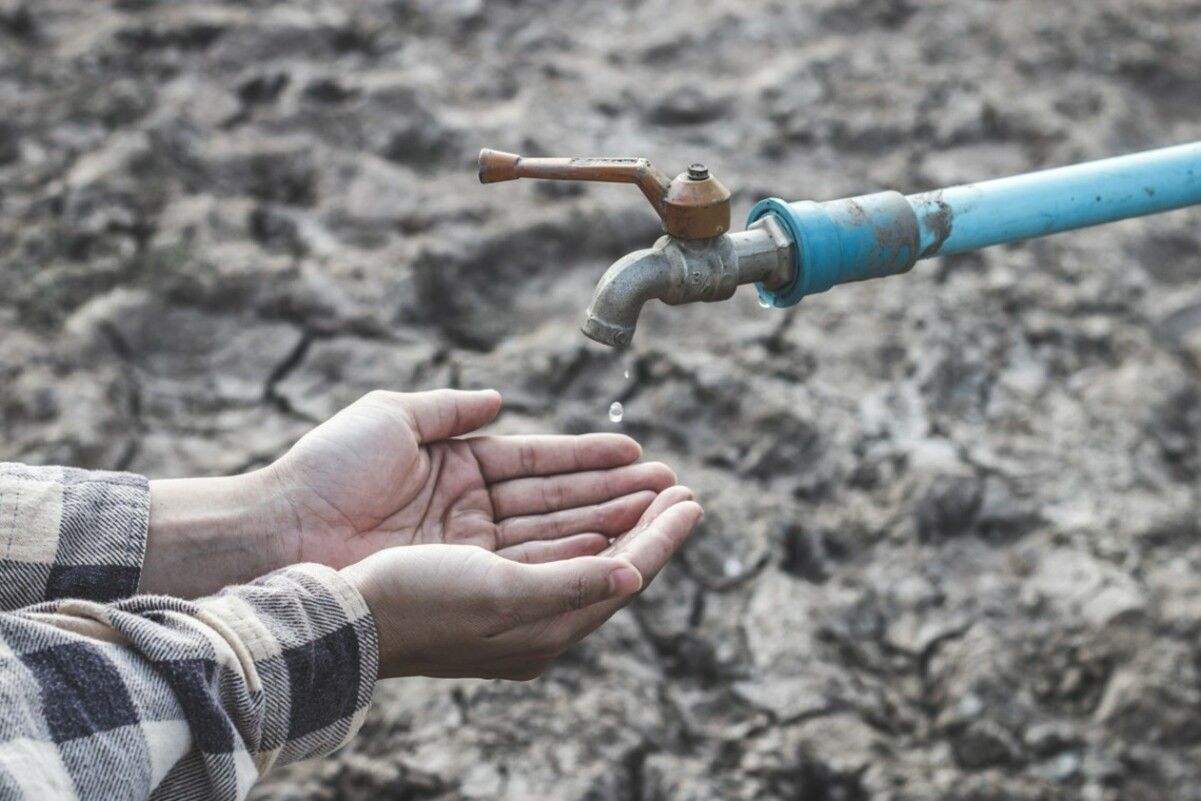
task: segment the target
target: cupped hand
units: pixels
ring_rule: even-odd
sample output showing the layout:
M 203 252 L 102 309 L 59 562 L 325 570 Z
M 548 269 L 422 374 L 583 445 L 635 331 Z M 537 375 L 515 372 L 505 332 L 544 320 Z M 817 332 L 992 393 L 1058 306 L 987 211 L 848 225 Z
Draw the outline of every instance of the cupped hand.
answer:
M 439 390 L 419 393 L 372 392 L 307 434 L 266 472 L 291 539 L 285 541 L 291 561 L 311 561 L 342 568 L 390 546 L 426 544 L 475 545 L 515 561 L 542 562 L 594 554 L 609 546 L 610 539 L 631 528 L 659 493 L 676 482 L 672 470 L 660 463 L 637 463 L 642 449 L 630 438 L 615 434 L 568 436 L 465 436 L 488 423 L 498 414 L 502 398 L 494 391 Z
M 579 557 L 539 564 L 522 564 L 479 548 L 456 545 L 426 545 L 382 550 L 341 572 L 361 592 L 373 614 L 380 638 L 380 678 L 408 675 L 522 679 L 534 679 L 568 647 L 598 627 L 647 585 L 686 539 L 703 513 L 686 488 L 674 487 L 660 494 L 634 527 L 615 542 L 605 555 Z

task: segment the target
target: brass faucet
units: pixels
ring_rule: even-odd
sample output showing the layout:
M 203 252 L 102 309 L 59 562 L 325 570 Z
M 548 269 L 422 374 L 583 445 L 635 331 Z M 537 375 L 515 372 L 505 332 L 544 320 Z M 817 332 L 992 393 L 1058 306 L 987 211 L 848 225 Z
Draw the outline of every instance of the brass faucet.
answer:
M 636 184 L 661 218 L 665 235 L 651 248 L 630 253 L 612 265 L 599 282 L 582 328 L 586 336 L 611 347 L 629 346 L 643 303 L 656 297 L 671 305 L 724 300 L 732 296 L 739 284 L 760 282 L 768 286 L 785 286 L 793 277 L 792 242 L 774 217 L 766 217 L 747 231 L 730 235 L 730 192 L 703 164 L 695 163 L 672 180 L 643 158 L 532 158 L 486 149 L 479 155 L 479 177 L 482 184 L 526 178 L 611 182 Z

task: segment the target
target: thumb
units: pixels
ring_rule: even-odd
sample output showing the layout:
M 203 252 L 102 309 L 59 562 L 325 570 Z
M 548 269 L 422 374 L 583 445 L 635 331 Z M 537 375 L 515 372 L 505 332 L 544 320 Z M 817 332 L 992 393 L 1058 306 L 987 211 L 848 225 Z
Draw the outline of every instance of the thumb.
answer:
M 494 390 L 468 391 L 445 389 L 403 394 L 402 400 L 420 442 L 429 443 L 469 433 L 491 422 L 499 412 L 501 405 L 501 395 Z
M 519 579 L 513 583 L 515 616 L 522 621 L 533 621 L 584 608 L 605 600 L 628 597 L 639 591 L 642 586 L 642 576 L 634 566 L 626 560 L 603 557 L 579 557 L 573 559 L 530 565 L 516 565 Z

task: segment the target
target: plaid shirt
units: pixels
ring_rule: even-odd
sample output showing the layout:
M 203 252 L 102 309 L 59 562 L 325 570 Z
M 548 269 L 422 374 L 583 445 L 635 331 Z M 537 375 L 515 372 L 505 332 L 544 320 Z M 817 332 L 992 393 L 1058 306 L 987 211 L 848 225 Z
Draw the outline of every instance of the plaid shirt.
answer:
M 139 476 L 0 463 L 0 760 L 0 798 L 49 799 L 244 798 L 253 782 L 273 765 L 330 752 L 345 743 L 360 727 L 373 692 L 378 656 L 375 625 L 360 595 L 331 568 L 300 564 L 198 601 L 136 594 L 150 515 L 148 483 Z

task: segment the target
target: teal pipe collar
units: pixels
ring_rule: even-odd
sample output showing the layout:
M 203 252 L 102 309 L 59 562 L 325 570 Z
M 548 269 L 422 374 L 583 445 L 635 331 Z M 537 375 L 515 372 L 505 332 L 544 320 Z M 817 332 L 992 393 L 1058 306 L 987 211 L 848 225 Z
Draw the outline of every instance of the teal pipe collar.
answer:
M 748 226 L 768 214 L 776 215 L 794 243 L 794 280 L 786 286 L 775 290 L 756 284 L 761 301 L 775 307 L 793 306 L 807 295 L 823 292 L 838 284 L 907 272 L 919 257 L 920 227 L 912 206 L 898 192 L 886 191 L 863 196 L 820 203 L 805 200 L 790 204 L 775 197 L 761 201 L 751 210 Z
M 781 199 L 772 197 L 761 200 L 752 209 L 747 220 L 747 228 L 769 214 L 775 216 L 793 243 L 793 281 L 778 290 L 769 289 L 761 283 L 756 283 L 755 287 L 761 302 L 776 308 L 784 308 L 797 304 L 807 293 L 802 276 L 801 264 L 805 261 L 801 252 L 805 239 L 803 224 L 799 217 L 794 213 L 790 204 Z

